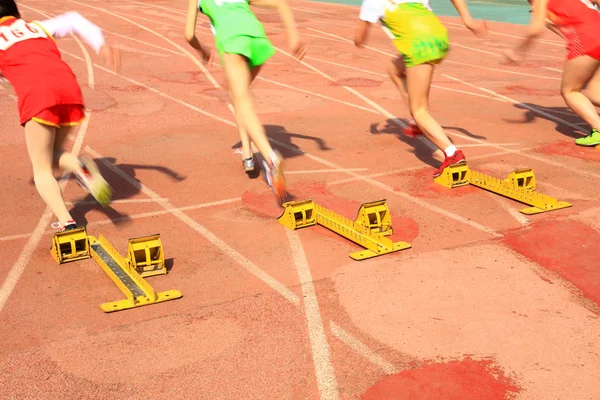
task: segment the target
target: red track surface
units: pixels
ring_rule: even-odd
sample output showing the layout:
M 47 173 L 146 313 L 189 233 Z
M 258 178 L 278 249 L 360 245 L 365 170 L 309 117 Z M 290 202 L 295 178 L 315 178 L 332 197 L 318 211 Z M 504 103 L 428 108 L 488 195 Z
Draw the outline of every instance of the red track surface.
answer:
M 254 86 L 258 108 L 267 130 L 287 157 L 291 191 L 299 199 L 309 198 L 352 219 L 362 202 L 385 198 L 394 216 L 395 239 L 410 241 L 413 249 L 357 264 L 347 256 L 358 247 L 318 227 L 289 233 L 275 221 L 280 212 L 264 182 L 247 178 L 231 148 L 239 141 L 223 94 L 194 63 L 183 40 L 184 4 L 164 1 L 54 2 L 33 1 L 21 3 L 27 19 L 74 8 L 106 29 L 108 38 L 123 47 L 124 67 L 119 77 L 94 67 L 92 81 L 81 49 L 73 39 L 59 42 L 65 58 L 80 78 L 91 114 L 82 149 L 99 160 L 119 199 L 108 212 L 78 201 L 89 200 L 73 182 L 67 185 L 64 198 L 75 203 L 76 218 L 87 221 L 90 234 L 103 234 L 124 253 L 128 238 L 159 232 L 173 268 L 168 276 L 148 279 L 156 290 L 179 289 L 185 296 L 180 300 L 112 314 L 102 314 L 98 305 L 123 297 L 93 260 L 59 266 L 49 257 L 50 226 L 36 227 L 45 209 L 31 182 L 31 171 L 10 88 L 2 88 L 1 141 L 4 225 L 0 226 L 0 294 L 6 301 L 0 312 L 0 398 L 52 398 L 353 399 L 596 399 L 600 397 L 600 280 L 598 255 L 600 151 L 575 147 L 573 125 L 581 122 L 566 109 L 558 91 L 564 45 L 549 33 L 522 68 L 500 65 L 502 51 L 515 44 L 523 27 L 491 23 L 493 34 L 480 41 L 457 25 L 457 19 L 445 18 L 454 45 L 448 60 L 436 71 L 431 110 L 469 157 L 472 168 L 501 177 L 517 167 L 533 167 L 542 192 L 573 203 L 572 208 L 530 217 L 517 213 L 521 205 L 474 188 L 447 190 L 432 183 L 431 174 L 438 163 L 422 140 L 404 136 L 388 116 L 406 117 L 408 113 L 385 74 L 386 55 L 371 49 L 357 50 L 350 44 L 357 8 L 295 1 L 296 19 L 311 48 L 304 66 L 278 52 Z M 285 50 L 285 37 L 275 14 L 263 11 L 259 15 L 276 46 Z M 369 45 L 393 55 L 393 48 L 383 33 L 375 29 Z M 220 66 L 208 68 L 219 84 L 225 84 Z M 206 22 L 199 27 L 200 40 L 212 41 Z

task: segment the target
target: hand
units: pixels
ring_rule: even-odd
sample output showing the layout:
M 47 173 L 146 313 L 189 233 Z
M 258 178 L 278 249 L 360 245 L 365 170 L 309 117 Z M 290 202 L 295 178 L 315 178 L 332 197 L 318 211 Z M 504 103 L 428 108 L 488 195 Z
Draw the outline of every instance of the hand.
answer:
M 121 60 L 120 49 L 116 46 L 111 46 L 105 45 L 100 49 L 99 56 L 101 61 L 103 65 L 115 72 L 119 73 L 121 65 Z
M 480 37 L 484 36 L 487 32 L 487 24 L 483 21 L 473 21 L 464 25 L 474 34 L 478 37 Z
M 213 53 L 212 49 L 204 46 L 201 46 L 201 47 L 198 51 L 204 64 L 208 66 L 211 62 L 213 57 Z
M 513 65 L 517 65 L 521 63 L 524 59 L 524 54 L 521 52 L 515 49 L 505 52 L 504 57 L 504 61 L 506 64 Z
M 304 43 L 298 40 L 295 41 L 291 43 L 290 44 L 290 48 L 292 53 L 297 60 L 302 60 L 305 55 L 307 51 L 307 45 Z

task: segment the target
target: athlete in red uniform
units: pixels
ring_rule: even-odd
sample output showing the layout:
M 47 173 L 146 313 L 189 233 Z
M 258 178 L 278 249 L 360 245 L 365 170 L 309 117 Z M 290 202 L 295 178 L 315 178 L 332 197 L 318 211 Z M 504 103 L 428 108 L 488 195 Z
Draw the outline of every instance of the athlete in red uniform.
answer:
M 546 24 L 550 24 L 551 28 L 557 28 L 558 32 L 567 42 L 568 55 L 564 66 L 561 93 L 567 105 L 578 115 L 592 127 L 590 134 L 576 140 L 576 144 L 584 146 L 595 146 L 600 144 L 600 118 L 594 106 L 600 107 L 600 12 L 598 8 L 600 0 L 533 0 L 532 20 L 525 40 L 514 50 L 507 54 L 508 59 L 515 62 L 519 62 L 530 48 L 534 39 L 540 36 Z M 581 91 L 583 87 L 587 87 L 585 96 Z
M 106 46 L 101 30 L 77 13 L 72 12 L 44 21 L 28 22 L 22 19 L 14 0 L 0 0 L 0 72 L 12 85 L 18 97 L 18 107 L 21 123 L 25 130 L 26 142 L 33 169 L 35 185 L 40 195 L 58 219 L 57 228 L 61 230 L 77 228 L 65 204 L 60 187 L 53 174 L 53 167 L 58 166 L 62 171 L 74 173 L 79 182 L 90 192 L 99 203 L 105 206 L 110 202 L 111 190 L 91 159 L 79 159 L 62 148 L 66 138 L 85 117 L 82 93 L 75 76 L 69 66 L 62 59 L 54 39 L 76 33 L 116 70 L 119 66 L 118 52 Z

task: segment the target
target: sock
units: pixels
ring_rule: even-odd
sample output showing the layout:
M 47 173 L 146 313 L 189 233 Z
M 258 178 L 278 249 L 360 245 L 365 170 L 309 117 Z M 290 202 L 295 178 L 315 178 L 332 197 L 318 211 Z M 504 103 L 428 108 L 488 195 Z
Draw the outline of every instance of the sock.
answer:
M 455 153 L 457 150 L 455 146 L 453 145 L 451 145 L 445 149 L 444 152 L 447 157 L 452 157 Z

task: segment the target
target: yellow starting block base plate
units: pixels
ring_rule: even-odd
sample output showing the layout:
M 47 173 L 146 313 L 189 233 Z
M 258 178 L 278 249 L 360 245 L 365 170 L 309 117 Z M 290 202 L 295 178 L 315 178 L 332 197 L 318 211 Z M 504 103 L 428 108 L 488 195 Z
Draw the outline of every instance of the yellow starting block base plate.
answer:
M 101 304 L 101 308 L 103 312 L 107 313 L 129 309 L 157 303 L 164 302 L 181 298 L 182 294 L 177 290 L 170 290 L 167 291 L 156 293 L 156 299 L 153 301 L 148 298 L 149 297 L 144 296 L 136 298 L 132 301 L 128 299 L 117 301 Z
M 536 207 L 530 207 L 521 209 L 520 212 L 527 215 L 533 215 L 543 213 L 560 209 L 572 207 L 572 204 L 563 201 L 559 201 L 558 206 L 550 209 L 543 209 Z
M 351 253 L 350 256 L 353 260 L 359 261 L 372 258 L 383 255 L 406 249 L 411 248 L 410 244 L 406 242 L 395 242 L 391 250 L 387 251 L 382 251 L 377 253 L 373 251 L 366 249 L 355 253 Z

